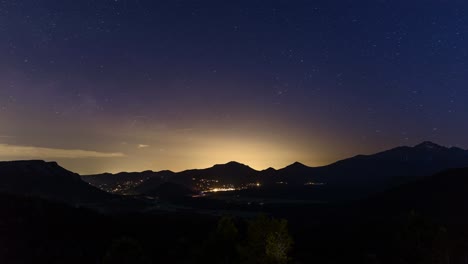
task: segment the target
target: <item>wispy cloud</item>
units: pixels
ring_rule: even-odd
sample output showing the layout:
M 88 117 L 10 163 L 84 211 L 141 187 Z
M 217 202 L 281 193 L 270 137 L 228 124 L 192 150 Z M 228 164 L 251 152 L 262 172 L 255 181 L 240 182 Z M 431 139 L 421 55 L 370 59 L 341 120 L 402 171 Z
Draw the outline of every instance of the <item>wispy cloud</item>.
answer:
M 0 144 L 0 157 L 19 158 L 37 158 L 41 159 L 60 158 L 74 159 L 85 158 L 107 158 L 124 157 L 125 154 L 118 152 L 113 153 L 105 152 L 100 152 L 87 150 L 71 149 L 62 149 L 48 148 L 29 146 L 21 146 L 5 144 Z
M 143 144 L 139 144 L 138 147 L 139 149 L 151 147 L 149 145 Z

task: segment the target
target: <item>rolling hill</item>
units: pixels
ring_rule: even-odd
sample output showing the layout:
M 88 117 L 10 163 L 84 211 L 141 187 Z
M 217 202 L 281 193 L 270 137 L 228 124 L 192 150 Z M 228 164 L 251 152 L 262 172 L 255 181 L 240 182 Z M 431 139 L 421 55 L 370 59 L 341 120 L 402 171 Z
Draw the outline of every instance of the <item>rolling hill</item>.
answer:
M 0 192 L 14 194 L 30 196 L 37 196 L 53 200 L 75 203 L 84 203 L 100 201 L 111 199 L 113 196 L 81 180 L 80 175 L 69 171 L 61 167 L 55 162 L 48 162 L 36 160 L 30 161 L 20 161 L 0 162 Z

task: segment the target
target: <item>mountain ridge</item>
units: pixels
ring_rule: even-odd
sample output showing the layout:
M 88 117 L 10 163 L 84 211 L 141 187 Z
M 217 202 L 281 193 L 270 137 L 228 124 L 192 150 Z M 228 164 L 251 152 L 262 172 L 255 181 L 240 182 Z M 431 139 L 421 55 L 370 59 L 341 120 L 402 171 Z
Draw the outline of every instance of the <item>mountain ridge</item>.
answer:
M 323 166 L 311 167 L 299 162 L 295 162 L 278 170 L 271 168 L 263 170 L 256 170 L 247 165 L 233 161 L 222 164 L 217 164 L 205 169 L 194 169 L 177 172 L 172 172 L 163 179 L 160 172 L 153 173 L 154 177 L 142 182 L 136 189 L 136 193 L 153 189 L 164 182 L 168 181 L 183 185 L 193 189 L 203 190 L 205 189 L 235 186 L 239 188 L 261 184 L 265 187 L 278 184 L 301 185 L 313 185 L 325 183 L 330 191 L 346 193 L 347 196 L 357 196 L 361 193 L 366 195 L 374 191 L 380 191 L 384 189 L 447 169 L 468 166 L 468 151 L 455 147 L 445 147 L 429 141 L 425 141 L 414 146 L 401 146 L 367 155 L 358 155 Z
M 132 174 L 140 173 L 144 173 L 148 172 L 153 173 L 168 172 L 179 173 L 187 171 L 202 170 L 209 169 L 215 167 L 229 165 L 242 165 L 251 168 L 252 170 L 259 171 L 275 170 L 277 171 L 292 166 L 304 166 L 310 168 L 319 168 L 329 166 L 342 161 L 354 158 L 363 157 L 373 156 L 379 154 L 391 151 L 403 149 L 413 149 L 436 148 L 448 150 L 467 151 L 468 150 L 455 146 L 445 147 L 447 146 L 440 145 L 431 141 L 424 141 L 420 143 L 413 146 L 409 146 L 405 145 L 394 147 L 389 149 L 376 152 L 369 154 L 358 154 L 354 156 L 335 161 L 329 164 L 318 166 L 310 166 L 303 163 L 299 161 L 294 162 L 281 168 L 277 169 L 270 167 L 263 169 L 255 169 L 246 164 L 236 161 L 232 160 L 225 163 L 215 164 L 213 166 L 204 168 L 187 169 L 179 171 L 175 171 L 166 169 L 154 171 L 155 170 L 133 171 L 124 171 L 115 173 L 103 172 L 104 173 L 84 174 L 80 177 L 89 177 L 107 175 Z
M 38 196 L 49 199 L 77 203 L 83 203 L 112 199 L 112 195 L 90 185 L 82 180 L 79 174 L 69 171 L 62 167 L 56 162 L 48 162 L 41 160 L 21 160 L 19 161 L 6 161 L 0 162 L 0 192 L 6 193 Z
M 197 169 L 175 172 L 164 170 L 157 172 L 149 170 L 137 173 L 126 172 L 114 174 L 107 173 L 93 176 L 80 176 L 61 167 L 55 162 L 47 162 L 38 160 L 22 161 L 0 162 L 0 175 L 3 181 L 0 185 L 0 190 L 15 190 L 28 193 L 43 194 L 49 191 L 54 195 L 67 197 L 74 193 L 77 200 L 85 198 L 75 188 L 79 189 L 86 193 L 97 195 L 98 189 L 89 189 L 89 184 L 111 193 L 124 194 L 143 194 L 156 189 L 161 185 L 167 182 L 179 184 L 193 190 L 200 191 L 215 189 L 269 188 L 280 184 L 288 187 L 310 185 L 311 190 L 322 189 L 331 194 L 345 198 L 357 198 L 381 191 L 426 176 L 451 168 L 468 167 L 468 151 L 453 147 L 446 147 L 427 141 L 412 147 L 404 146 L 398 147 L 368 155 L 359 155 L 324 166 L 318 167 L 310 167 L 299 162 L 295 162 L 283 168 L 276 170 L 272 168 L 260 171 L 254 169 L 247 165 L 233 161 L 223 164 L 217 164 L 205 169 Z M 69 189 L 68 193 L 62 189 L 61 185 Z M 17 175 L 12 177 L 8 174 Z

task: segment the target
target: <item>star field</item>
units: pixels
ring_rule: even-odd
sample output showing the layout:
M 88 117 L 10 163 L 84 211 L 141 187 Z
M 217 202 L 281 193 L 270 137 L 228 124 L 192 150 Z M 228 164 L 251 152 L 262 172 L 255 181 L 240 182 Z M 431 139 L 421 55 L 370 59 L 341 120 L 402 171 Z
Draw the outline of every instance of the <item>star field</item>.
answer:
M 66 167 L 82 173 L 109 171 L 160 169 L 180 170 L 236 160 L 258 169 L 283 166 L 298 160 L 312 166 L 326 164 L 352 155 L 370 153 L 398 145 L 413 145 L 425 140 L 467 148 L 468 78 L 468 4 L 464 1 L 384 1 L 234 1 L 66 0 L 22 1 L 2 0 L 0 6 L 0 160 L 38 158 L 58 161 Z

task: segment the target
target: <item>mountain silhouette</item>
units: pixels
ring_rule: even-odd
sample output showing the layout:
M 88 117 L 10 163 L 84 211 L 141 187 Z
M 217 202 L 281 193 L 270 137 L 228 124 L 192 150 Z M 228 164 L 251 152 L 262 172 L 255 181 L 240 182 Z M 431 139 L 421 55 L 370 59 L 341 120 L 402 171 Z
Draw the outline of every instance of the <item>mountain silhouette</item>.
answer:
M 327 183 L 328 186 L 346 190 L 349 194 L 357 196 L 366 195 L 370 192 L 377 192 L 387 188 L 411 181 L 424 176 L 428 176 L 447 169 L 464 167 L 468 166 L 468 151 L 457 148 L 449 148 L 430 142 L 424 142 L 413 147 L 399 147 L 371 155 L 359 155 L 355 157 L 337 162 L 328 166 L 313 168 L 310 172 L 313 177 Z
M 288 182 L 288 184 L 292 184 L 303 185 L 307 182 L 310 182 L 312 179 L 314 169 L 313 167 L 309 167 L 299 162 L 296 162 L 276 171 L 272 179 L 276 182 Z M 268 182 L 268 180 L 265 181 Z
M 225 184 L 242 184 L 251 180 L 251 177 L 258 176 L 258 172 L 246 165 L 232 161 L 225 164 L 218 164 L 206 169 L 194 169 L 182 171 L 177 173 L 167 170 L 160 171 L 156 172 L 152 171 L 136 172 L 124 172 L 116 174 L 106 173 L 102 174 L 81 176 L 83 180 L 95 186 L 110 192 L 121 193 L 145 194 L 151 191 L 160 185 L 166 182 L 171 182 L 184 185 L 190 188 L 194 188 L 193 179 L 204 179 L 213 181 L 217 180 Z
M 92 202 L 111 198 L 111 195 L 96 188 L 81 180 L 80 176 L 61 167 L 55 162 L 48 162 L 36 160 L 30 161 L 22 161 L 0 162 L 0 192 L 5 193 L 33 196 L 38 196 L 53 200 L 70 202 L 75 203 L 88 202 Z
M 216 185 L 232 185 L 239 186 L 244 184 L 256 182 L 259 176 L 259 172 L 246 165 L 236 162 L 232 161 L 225 164 L 218 164 L 206 169 L 198 169 L 188 170 L 177 173 L 172 177 L 171 181 L 191 187 L 193 187 L 194 179 L 197 181 L 201 179 L 211 181 L 218 181 Z
M 391 214 L 397 212 L 406 212 L 413 211 L 425 214 L 435 218 L 442 218 L 455 220 L 458 219 L 465 221 L 468 219 L 468 205 L 466 201 L 468 190 L 468 168 L 460 168 L 456 169 L 451 169 L 438 173 L 434 175 L 421 178 L 410 183 L 404 184 L 379 194 L 373 196 L 365 201 L 365 210 L 380 210 L 382 214 Z
M 338 199 L 357 199 L 415 180 L 421 177 L 432 175 L 447 169 L 454 168 L 468 167 L 468 151 L 455 147 L 446 147 L 427 141 L 412 147 L 404 146 L 395 148 L 370 155 L 359 155 L 324 166 L 318 167 L 310 167 L 298 162 L 277 170 L 270 168 L 260 171 L 255 170 L 248 166 L 234 161 L 223 164 L 215 165 L 209 168 L 188 170 L 176 173 L 167 171 L 134 173 L 111 175 L 104 174 L 82 178 L 93 184 L 94 179 L 105 179 L 109 181 L 115 181 L 121 183 L 123 178 L 127 181 L 133 181 L 136 187 L 132 189 L 134 193 L 145 193 L 165 182 L 171 182 L 183 185 L 192 189 L 205 189 L 211 186 L 234 186 L 238 187 L 261 183 L 263 189 L 280 184 L 288 183 L 281 188 L 297 189 L 297 187 L 309 184 L 321 183 L 320 187 L 311 188 L 311 192 L 316 192 L 320 188 L 320 193 L 326 193 L 327 199 L 331 197 Z
M 134 194 L 144 194 L 153 193 L 156 188 L 165 183 L 170 182 L 175 174 L 174 172 L 167 170 L 163 170 L 165 171 L 154 172 L 149 176 L 151 177 L 141 183 L 136 185 L 129 189 L 129 193 Z
M 120 194 L 130 194 L 134 193 L 134 189 L 142 183 L 145 182 L 153 187 L 165 182 L 174 174 L 173 172 L 168 170 L 156 172 L 148 170 L 149 171 L 137 172 L 123 172 L 115 174 L 108 173 L 82 176 L 82 179 L 90 184 L 108 192 Z M 149 190 L 144 187 L 136 191 L 139 193 L 143 193 Z

